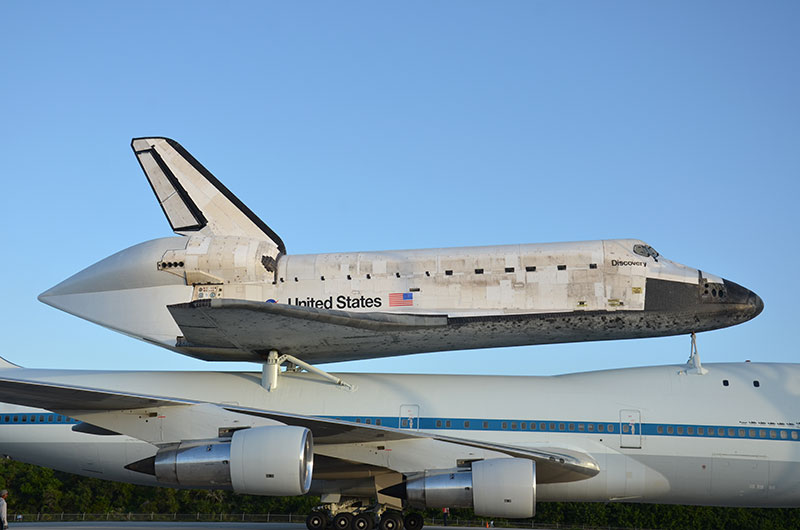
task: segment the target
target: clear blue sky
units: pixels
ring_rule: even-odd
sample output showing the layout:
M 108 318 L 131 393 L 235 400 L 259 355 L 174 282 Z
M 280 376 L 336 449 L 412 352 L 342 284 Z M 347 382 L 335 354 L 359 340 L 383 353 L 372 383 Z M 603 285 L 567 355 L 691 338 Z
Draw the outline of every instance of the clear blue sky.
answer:
M 644 239 L 668 258 L 718 274 L 753 289 L 765 299 L 766 310 L 752 322 L 698 336 L 703 361 L 798 361 L 798 182 L 800 163 L 800 3 L 796 2 L 275 2 L 5 2 L 0 3 L 0 145 L 3 304 L 0 355 L 30 367 L 150 369 L 232 369 L 253 365 L 205 364 L 108 331 L 37 302 L 37 294 L 120 248 L 172 234 L 129 148 L 130 137 L 161 134 L 178 140 L 283 238 L 290 253 L 413 248 L 634 237 Z M 462 373 L 543 374 L 686 361 L 689 338 L 672 338 L 441 353 L 337 365 L 336 370 Z

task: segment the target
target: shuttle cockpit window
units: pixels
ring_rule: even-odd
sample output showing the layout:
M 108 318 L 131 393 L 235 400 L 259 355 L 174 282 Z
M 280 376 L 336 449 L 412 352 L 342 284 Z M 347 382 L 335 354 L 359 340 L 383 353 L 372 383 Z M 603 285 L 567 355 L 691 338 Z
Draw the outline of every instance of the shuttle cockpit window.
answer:
M 648 245 L 636 244 L 633 249 L 634 253 L 644 257 L 652 257 L 655 261 L 659 257 L 659 253 L 652 247 Z

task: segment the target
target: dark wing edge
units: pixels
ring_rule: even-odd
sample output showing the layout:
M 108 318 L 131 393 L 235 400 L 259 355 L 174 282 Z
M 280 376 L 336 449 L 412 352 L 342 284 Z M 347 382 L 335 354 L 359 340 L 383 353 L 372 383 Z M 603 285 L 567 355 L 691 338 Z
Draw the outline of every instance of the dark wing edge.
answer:
M 437 441 L 503 453 L 511 457 L 529 459 L 535 461 L 537 466 L 537 482 L 542 483 L 554 483 L 584 480 L 597 475 L 600 470 L 596 461 L 588 454 L 573 449 L 541 447 L 524 447 L 445 436 L 421 431 L 414 431 L 364 424 L 357 424 L 347 421 L 257 410 L 239 407 L 224 406 L 228 411 L 268 418 L 290 425 L 302 426 L 311 430 L 316 444 L 322 445 L 329 444 L 364 443 L 408 439 L 432 439 Z

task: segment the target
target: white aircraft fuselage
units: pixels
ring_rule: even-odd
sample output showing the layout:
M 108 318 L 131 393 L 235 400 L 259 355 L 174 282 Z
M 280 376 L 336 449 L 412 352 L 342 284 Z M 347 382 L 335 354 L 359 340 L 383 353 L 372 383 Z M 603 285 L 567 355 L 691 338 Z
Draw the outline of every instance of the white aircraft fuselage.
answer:
M 271 417 L 242 411 L 270 411 L 300 423 L 314 417 L 345 428 L 332 436 L 313 425 L 315 465 L 311 492 L 331 496 L 376 497 L 383 487 L 401 483 L 409 488 L 425 471 L 430 475 L 480 460 L 514 456 L 510 448 L 561 452 L 584 472 L 563 477 L 548 472 L 545 461 L 537 460 L 534 490 L 537 500 L 606 502 L 615 501 L 733 506 L 800 507 L 800 364 L 707 364 L 705 374 L 686 366 L 646 367 L 547 377 L 337 374 L 355 387 L 351 390 L 322 380 L 312 374 L 283 372 L 280 387 L 268 392 L 261 384 L 260 374 L 203 372 L 121 372 L 9 369 L 0 371 L 0 397 L 22 403 L 41 402 L 51 389 L 64 386 L 98 390 L 120 396 L 156 396 L 188 402 L 113 410 L 99 401 L 85 404 L 90 410 L 42 410 L 3 404 L 0 414 L 0 452 L 15 459 L 78 474 L 138 484 L 182 486 L 156 479 L 151 462 L 158 449 L 193 440 L 214 440 L 227 431 L 276 423 Z M 371 441 L 348 439 L 347 430 L 368 428 L 380 433 Z M 418 437 L 394 439 L 405 431 Z M 88 434 L 105 430 L 123 434 Z
M 182 236 L 153 240 L 128 248 L 95 264 L 39 295 L 43 302 L 109 328 L 204 360 L 249 361 L 263 362 L 269 351 L 295 356 L 311 364 L 447 350 L 661 336 L 692 333 L 739 324 L 760 314 L 764 303 L 755 293 L 727 279 L 665 259 L 643 241 L 629 239 L 475 247 L 289 255 L 281 239 L 176 142 L 161 138 L 134 138 L 132 147 L 174 231 Z

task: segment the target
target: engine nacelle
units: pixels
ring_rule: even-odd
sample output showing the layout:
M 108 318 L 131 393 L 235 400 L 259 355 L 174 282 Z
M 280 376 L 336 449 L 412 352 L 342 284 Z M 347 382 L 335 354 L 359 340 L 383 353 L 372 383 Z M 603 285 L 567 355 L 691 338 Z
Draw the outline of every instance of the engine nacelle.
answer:
M 311 484 L 313 468 L 313 442 L 311 433 L 307 428 L 281 425 L 259 427 L 235 431 L 230 441 L 211 440 L 199 441 L 185 441 L 175 446 L 159 450 L 155 457 L 154 470 L 159 482 L 173 486 L 230 489 L 238 493 L 269 496 L 293 496 L 307 493 Z
M 419 508 L 473 508 L 476 515 L 494 517 L 517 518 L 531 518 L 535 513 L 536 484 L 535 473 L 535 463 L 531 460 L 516 458 L 500 458 L 473 462 L 471 470 L 464 469 L 448 470 L 428 470 L 420 477 L 409 480 L 405 485 L 406 498 L 411 506 Z

